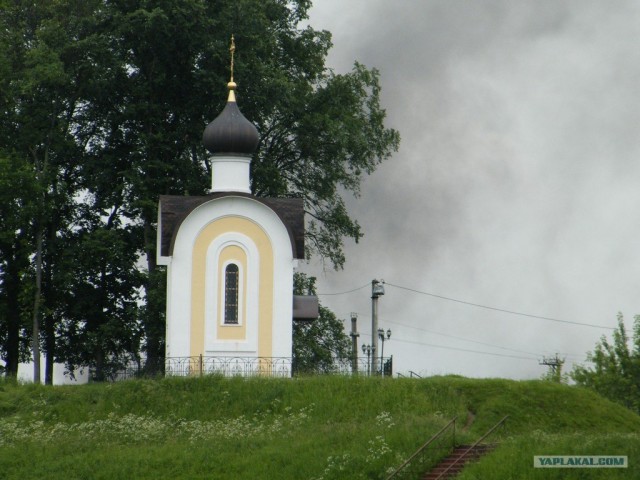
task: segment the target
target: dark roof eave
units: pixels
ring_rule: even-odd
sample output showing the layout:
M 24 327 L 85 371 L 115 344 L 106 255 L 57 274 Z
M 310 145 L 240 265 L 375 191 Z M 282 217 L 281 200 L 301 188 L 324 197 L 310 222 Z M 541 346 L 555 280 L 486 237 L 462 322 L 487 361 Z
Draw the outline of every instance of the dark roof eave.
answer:
M 287 229 L 291 243 L 293 258 L 300 259 L 305 259 L 304 238 L 304 217 L 303 200 L 299 198 L 276 198 L 256 197 L 250 194 L 238 192 L 220 192 L 202 196 L 184 196 L 162 195 L 159 200 L 160 206 L 160 245 L 160 254 L 165 257 L 172 256 L 175 239 L 178 229 L 186 217 L 199 206 L 209 201 L 227 197 L 244 197 L 260 202 L 275 212 L 281 220 Z

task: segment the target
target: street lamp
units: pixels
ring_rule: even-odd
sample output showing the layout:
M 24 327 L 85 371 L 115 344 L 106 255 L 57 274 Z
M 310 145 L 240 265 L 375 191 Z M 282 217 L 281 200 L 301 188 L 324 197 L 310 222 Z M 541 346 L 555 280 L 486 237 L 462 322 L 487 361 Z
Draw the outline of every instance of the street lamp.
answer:
M 384 329 L 380 328 L 377 332 L 378 332 L 378 337 L 381 341 L 382 343 L 380 360 L 381 374 L 384 378 L 384 367 L 383 363 L 384 353 L 384 345 L 385 341 L 390 339 L 391 334 L 391 330 L 389 328 L 386 333 L 386 339 Z
M 371 345 L 367 345 L 363 344 L 362 347 L 362 352 L 367 355 L 367 374 L 370 375 L 370 358 L 372 350 Z
M 379 281 L 375 278 L 372 282 L 372 297 L 371 295 L 372 303 L 372 343 L 371 348 L 372 354 L 372 358 L 376 359 L 376 354 L 378 350 L 377 346 L 378 314 L 378 298 L 385 294 L 384 287 L 383 285 L 384 281 Z

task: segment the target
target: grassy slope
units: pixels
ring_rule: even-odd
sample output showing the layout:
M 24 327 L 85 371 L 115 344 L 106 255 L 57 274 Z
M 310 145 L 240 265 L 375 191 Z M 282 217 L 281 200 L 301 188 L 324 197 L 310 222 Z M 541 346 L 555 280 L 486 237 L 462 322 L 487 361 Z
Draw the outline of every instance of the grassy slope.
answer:
M 465 478 L 640 478 L 640 470 L 635 460 L 640 460 L 640 417 L 588 391 L 539 381 L 477 380 L 454 377 L 436 377 L 422 380 L 327 377 L 292 379 L 231 379 L 208 377 L 196 379 L 170 379 L 68 387 L 48 387 L 0 383 L 0 479 L 123 479 L 127 478 L 242 479 L 331 479 L 382 478 L 384 471 L 397 464 L 456 414 L 463 424 L 467 418 L 475 418 L 465 432 L 457 431 L 459 441 L 474 440 L 504 415 L 511 415 L 507 429 L 500 432 L 504 443 L 495 453 L 467 471 Z M 533 454 L 627 454 L 632 465 L 626 472 L 542 470 L 532 468 Z

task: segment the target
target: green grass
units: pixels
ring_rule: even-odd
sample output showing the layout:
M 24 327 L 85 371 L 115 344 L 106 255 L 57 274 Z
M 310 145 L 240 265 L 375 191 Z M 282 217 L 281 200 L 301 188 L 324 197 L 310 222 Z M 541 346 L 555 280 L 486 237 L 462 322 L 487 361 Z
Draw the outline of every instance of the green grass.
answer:
M 315 479 L 378 479 L 400 462 L 457 414 L 457 441 L 473 441 L 505 415 L 511 415 L 506 428 L 497 432 L 502 445 L 481 462 L 467 469 L 463 478 L 521 479 L 556 478 L 624 478 L 639 478 L 640 416 L 583 389 L 538 381 L 479 380 L 456 377 L 435 377 L 421 380 L 335 377 L 315 377 L 288 379 L 202 377 L 127 381 L 114 384 L 50 387 L 0 382 L 0 479 Z M 629 455 L 630 467 L 623 472 L 608 470 L 544 470 L 532 468 L 534 455 L 547 454 Z
M 457 480 L 500 479 L 535 480 L 559 479 L 566 480 L 599 479 L 608 480 L 640 478 L 640 469 L 637 463 L 640 458 L 640 433 L 614 434 L 557 434 L 549 435 L 538 431 L 533 434 L 505 439 L 498 449 L 478 463 L 470 465 Z M 591 469 L 577 468 L 569 469 L 559 468 L 551 469 L 533 468 L 533 455 L 627 455 L 629 462 L 629 468 L 619 468 L 611 469 L 605 468 Z

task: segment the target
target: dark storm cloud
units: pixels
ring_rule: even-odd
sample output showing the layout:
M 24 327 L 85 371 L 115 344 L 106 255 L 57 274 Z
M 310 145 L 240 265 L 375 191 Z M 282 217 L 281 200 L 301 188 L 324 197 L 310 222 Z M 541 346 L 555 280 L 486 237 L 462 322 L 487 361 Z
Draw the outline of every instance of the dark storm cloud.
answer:
M 640 3 L 597 1 L 383 1 L 317 1 L 309 23 L 333 32 L 335 45 L 329 62 L 338 72 L 348 70 L 354 59 L 380 69 L 388 124 L 401 132 L 402 149 L 363 184 L 362 197 L 348 202 L 350 211 L 360 220 L 366 235 L 361 244 L 348 246 L 346 271 L 320 275 L 319 287 L 325 291 L 348 290 L 381 276 L 394 283 L 480 303 L 581 322 L 613 325 L 619 309 L 630 319 L 640 308 L 637 300 L 640 269 L 636 239 L 640 236 L 640 161 L 640 107 Z M 452 372 L 475 375 L 539 376 L 543 371 L 536 362 L 467 354 L 417 345 L 423 343 L 468 347 L 472 345 L 428 332 L 437 332 L 541 354 L 561 353 L 583 355 L 606 330 L 582 328 L 488 312 L 390 288 L 381 301 L 381 315 L 397 333 L 386 346 L 403 368 L 437 373 Z M 324 298 L 324 303 L 345 319 L 351 310 L 361 313 L 360 330 L 368 330 L 369 301 L 366 289 L 351 295 Z M 320 274 L 313 265 L 302 269 Z

